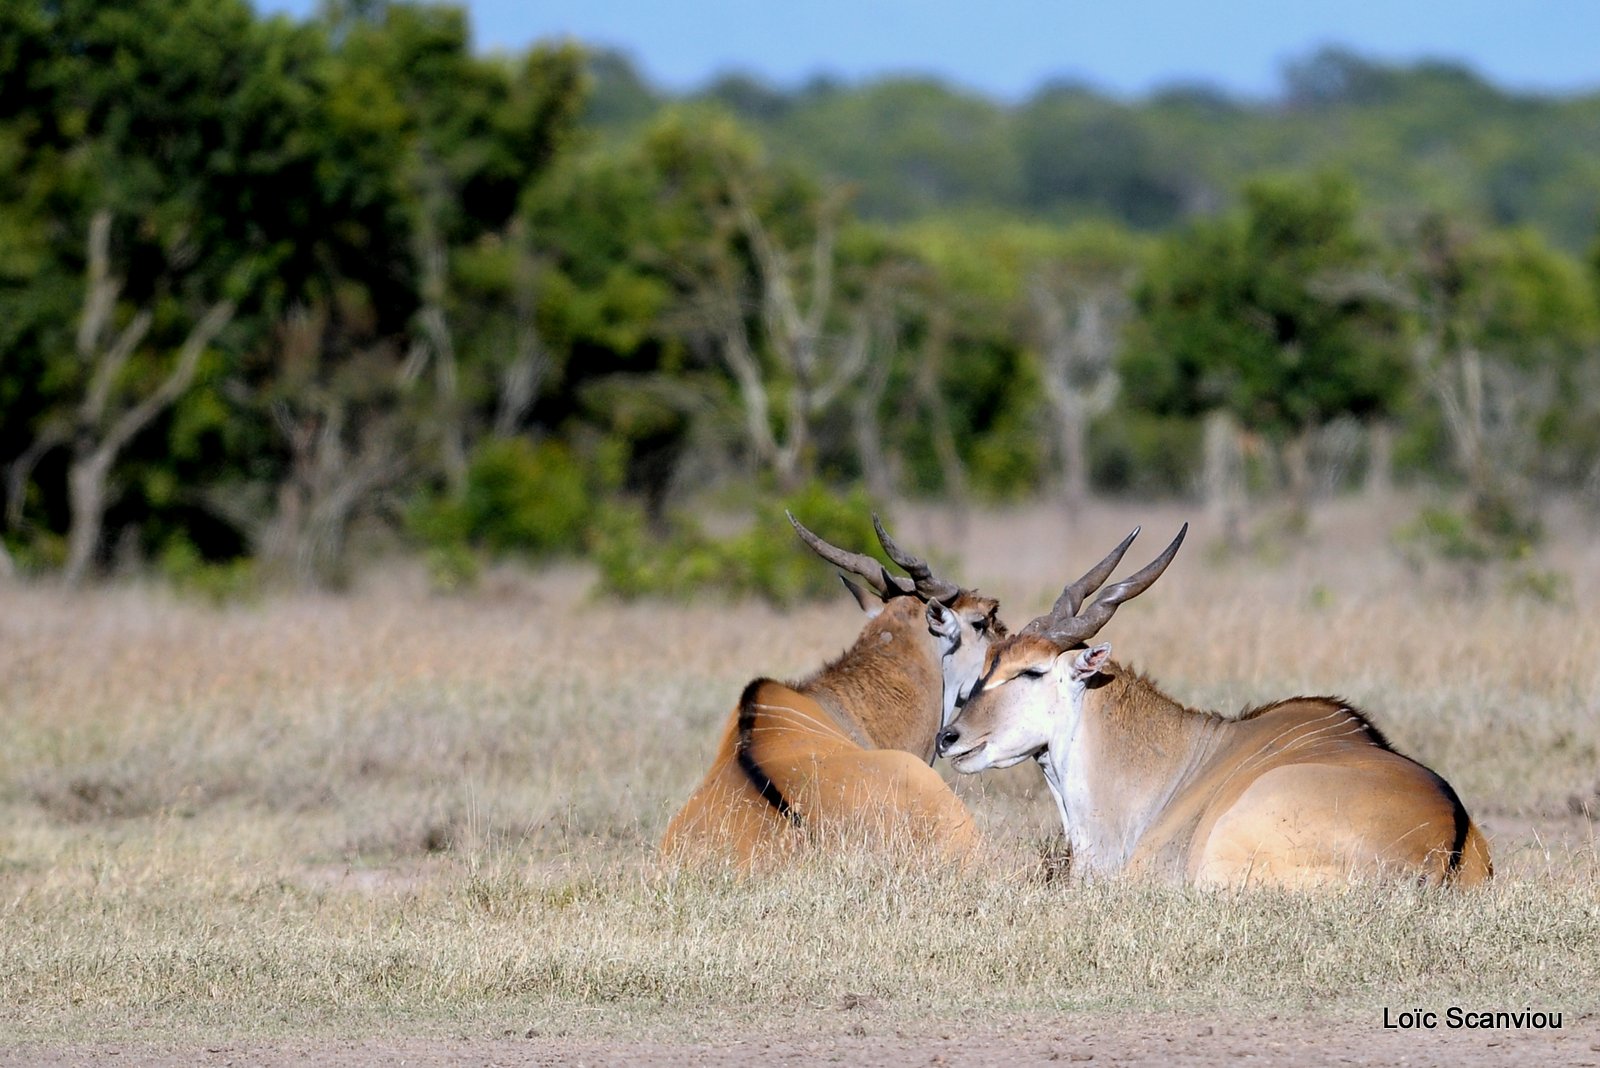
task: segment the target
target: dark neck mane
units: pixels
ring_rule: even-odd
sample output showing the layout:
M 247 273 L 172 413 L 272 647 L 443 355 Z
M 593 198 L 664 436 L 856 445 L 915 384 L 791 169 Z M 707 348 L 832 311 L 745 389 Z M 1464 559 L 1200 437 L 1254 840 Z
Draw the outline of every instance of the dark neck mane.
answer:
M 1341 698 L 1330 696 L 1299 696 L 1247 708 L 1236 716 L 1188 707 L 1170 697 L 1150 679 L 1137 671 L 1112 663 L 1109 679 L 1096 689 L 1103 688 L 1102 709 L 1119 731 L 1134 737 L 1156 739 L 1170 736 L 1176 730 L 1189 730 L 1201 726 L 1218 726 L 1257 719 L 1289 706 L 1319 705 L 1330 711 L 1343 711 L 1363 730 L 1370 742 L 1379 748 L 1398 753 L 1389 740 L 1367 715 Z
M 1399 753 L 1384 733 L 1364 712 L 1337 696 L 1298 696 L 1245 709 L 1236 719 L 1243 721 L 1259 718 L 1285 706 L 1314 704 L 1322 706 L 1331 711 L 1337 710 L 1342 711 L 1358 724 L 1373 745 L 1390 752 Z

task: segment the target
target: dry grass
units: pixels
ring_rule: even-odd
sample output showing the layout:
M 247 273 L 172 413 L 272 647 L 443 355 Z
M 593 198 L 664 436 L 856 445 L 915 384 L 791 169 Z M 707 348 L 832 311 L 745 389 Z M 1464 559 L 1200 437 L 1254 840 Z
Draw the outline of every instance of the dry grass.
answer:
M 1336 692 L 1369 710 L 1400 746 L 1446 774 L 1493 838 L 1500 876 L 1487 892 L 1460 895 L 1370 886 L 1317 895 L 1216 895 L 1138 886 L 1077 887 L 1039 874 L 1057 817 L 1032 767 L 958 783 L 991 842 L 989 864 L 961 873 L 858 857 L 827 857 L 755 881 L 656 870 L 652 843 L 702 772 L 720 722 L 748 677 L 800 675 L 849 642 L 859 619 L 848 600 L 785 614 L 752 605 L 620 605 L 590 602 L 583 571 L 497 575 L 472 598 L 432 598 L 413 574 L 377 576 L 356 596 L 215 609 L 136 587 L 74 597 L 42 588 L 0 592 L 0 1037 L 43 1040 L 229 1033 L 654 1033 L 707 1037 L 749 1015 L 797 1019 L 867 1000 L 907 1027 L 973 1012 L 1028 1013 L 1079 1007 L 1326 1012 L 1440 996 L 1580 1011 L 1600 980 L 1600 865 L 1584 804 L 1600 808 L 1600 625 L 1594 613 L 1493 595 L 1467 601 L 1405 571 L 1385 542 L 1398 517 L 1342 505 L 1325 513 L 1311 542 L 1271 562 L 1210 560 L 1202 528 L 1170 574 L 1106 630 L 1118 651 L 1188 702 L 1226 709 L 1297 692 Z M 958 533 L 930 514 L 901 520 L 907 544 L 940 546 L 1020 624 L 1136 520 L 1156 552 L 1178 513 L 1104 508 L 1069 530 L 1047 510 L 978 518 Z M 1600 596 L 1600 549 L 1575 522 L 1559 523 L 1551 561 L 1571 575 L 1577 605 Z

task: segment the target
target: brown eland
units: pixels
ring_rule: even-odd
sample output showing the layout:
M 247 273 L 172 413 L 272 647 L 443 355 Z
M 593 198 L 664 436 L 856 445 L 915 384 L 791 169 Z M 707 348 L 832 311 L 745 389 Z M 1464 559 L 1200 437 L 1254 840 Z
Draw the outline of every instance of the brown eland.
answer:
M 1063 592 L 1050 612 L 990 648 L 984 670 L 958 715 L 940 735 L 939 749 L 959 772 L 972 773 L 1037 758 L 1059 809 L 1076 868 L 1089 878 L 1127 873 L 1212 886 L 1252 884 L 1306 885 L 1402 874 L 1426 883 L 1478 884 L 1493 875 L 1487 844 L 1451 786 L 1431 769 L 1397 751 L 1364 714 L 1336 697 L 1299 697 L 1264 705 L 1232 718 L 1187 708 L 1110 658 L 1110 644 L 1089 645 L 1120 604 L 1149 588 L 1176 555 L 1188 525 L 1155 561 L 1079 609 L 1116 567 L 1139 529 Z
M 805 842 L 879 846 L 901 843 L 961 857 L 976 842 L 970 813 L 931 766 L 939 733 L 980 673 L 991 638 L 1006 634 L 997 614 L 998 602 L 935 576 L 926 562 L 903 551 L 873 517 L 884 551 L 907 575 L 895 575 L 868 555 L 845 551 L 820 539 L 789 515 L 799 535 L 821 558 L 862 580 L 867 587 L 840 576 L 869 618 L 854 644 L 839 657 L 802 681 L 785 683 L 762 677 L 749 683 L 726 722 L 710 770 L 680 811 L 670 821 L 660 849 L 672 858 L 725 858 L 747 867 L 765 859 L 781 858 Z

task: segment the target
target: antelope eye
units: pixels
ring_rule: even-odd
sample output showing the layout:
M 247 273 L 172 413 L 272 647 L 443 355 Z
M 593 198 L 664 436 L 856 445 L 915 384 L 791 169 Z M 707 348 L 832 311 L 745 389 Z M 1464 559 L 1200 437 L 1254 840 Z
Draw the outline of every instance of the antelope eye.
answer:
M 1020 672 L 1019 674 L 1026 677 L 1041 677 L 1047 674 L 1048 669 L 1044 667 L 1030 667 Z
M 989 622 L 986 618 L 982 618 L 973 622 L 972 624 L 974 631 L 980 634 L 986 632 L 989 626 Z

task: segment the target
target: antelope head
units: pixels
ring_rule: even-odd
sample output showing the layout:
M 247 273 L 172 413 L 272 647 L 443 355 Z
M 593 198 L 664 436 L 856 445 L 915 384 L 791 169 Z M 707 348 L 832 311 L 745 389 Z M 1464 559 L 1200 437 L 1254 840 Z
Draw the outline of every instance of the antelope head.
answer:
M 1131 576 L 1105 589 L 1094 602 L 1080 612 L 1080 605 L 1108 579 L 1139 532 L 1137 527 L 1099 563 L 1066 587 L 1049 612 L 1031 621 L 1021 632 L 991 645 L 981 674 L 957 716 L 939 735 L 938 752 L 948 757 L 956 770 L 966 773 L 1011 766 L 1070 738 L 1080 718 L 1084 694 L 1110 658 L 1110 644 L 1087 644 L 1111 618 L 1118 606 L 1151 586 L 1175 556 L 1187 531 L 1187 523 L 1157 559 Z
M 832 546 L 802 525 L 791 513 L 786 513 L 802 540 L 824 560 L 862 580 L 867 589 L 841 574 L 841 579 L 870 619 L 897 598 L 912 597 L 923 602 L 928 629 L 936 641 L 943 683 L 943 699 L 940 728 L 948 726 L 978 679 L 992 641 L 1005 637 L 1007 631 L 997 614 L 999 601 L 935 576 L 926 561 L 903 550 L 886 531 L 875 513 L 873 525 L 886 555 L 907 574 L 895 575 L 873 557 Z

